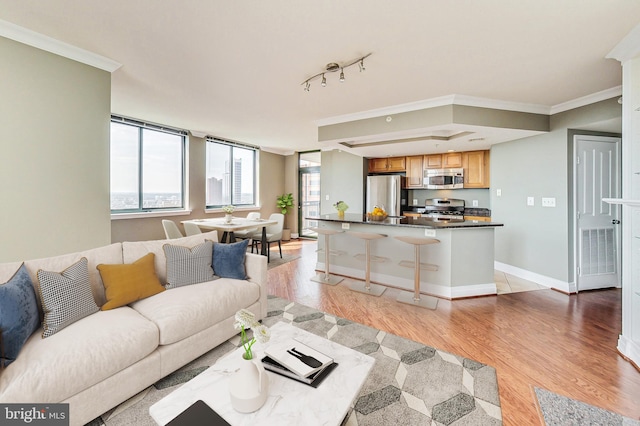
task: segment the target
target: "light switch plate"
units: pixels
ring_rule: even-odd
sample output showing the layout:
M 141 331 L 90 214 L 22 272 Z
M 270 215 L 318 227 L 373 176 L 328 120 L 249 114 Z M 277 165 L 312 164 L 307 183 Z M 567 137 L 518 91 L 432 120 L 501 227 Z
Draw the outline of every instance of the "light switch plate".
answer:
M 535 205 L 535 201 L 534 197 L 527 197 L 527 205 L 529 206 L 533 206 Z
M 478 200 L 472 200 L 472 207 L 478 207 Z
M 501 197 L 502 193 L 501 189 L 496 189 L 496 195 L 497 197 Z
M 330 199 L 329 196 L 330 195 L 325 195 L 325 200 L 329 201 L 328 200 Z
M 542 198 L 542 206 L 545 207 L 556 207 L 556 198 L 552 197 L 547 197 L 549 198 Z
M 348 223 L 342 223 L 342 229 L 347 230 L 351 229 L 350 228 L 350 224 Z
M 425 236 L 428 237 L 435 237 L 436 235 L 436 230 L 434 229 L 425 229 Z

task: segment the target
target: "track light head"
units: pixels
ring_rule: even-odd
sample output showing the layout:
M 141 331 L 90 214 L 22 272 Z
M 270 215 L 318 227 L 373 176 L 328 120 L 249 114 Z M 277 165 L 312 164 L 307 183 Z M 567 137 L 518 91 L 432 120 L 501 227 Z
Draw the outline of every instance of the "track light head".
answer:
M 339 80 L 340 82 L 344 82 L 345 80 L 344 72 L 342 68 L 341 70 Z
M 324 74 L 322 74 L 322 77 L 321 86 L 324 87 L 326 86 L 326 78 Z

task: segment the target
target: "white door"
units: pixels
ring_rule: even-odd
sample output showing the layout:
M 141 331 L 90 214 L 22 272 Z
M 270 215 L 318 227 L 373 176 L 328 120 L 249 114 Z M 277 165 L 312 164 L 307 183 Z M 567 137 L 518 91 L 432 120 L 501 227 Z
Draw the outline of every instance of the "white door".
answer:
M 621 197 L 620 172 L 620 138 L 577 135 L 574 139 L 575 164 L 574 169 L 574 187 L 575 235 L 576 285 L 577 291 L 620 286 L 619 268 L 620 264 L 620 214 L 618 206 L 603 202 L 602 198 L 617 198 Z

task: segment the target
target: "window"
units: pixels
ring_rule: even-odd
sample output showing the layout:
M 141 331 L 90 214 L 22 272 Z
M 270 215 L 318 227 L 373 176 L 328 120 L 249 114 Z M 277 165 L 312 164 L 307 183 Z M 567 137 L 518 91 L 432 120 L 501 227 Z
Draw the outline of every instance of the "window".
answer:
M 207 138 L 206 149 L 206 207 L 219 207 L 231 204 L 237 206 L 245 205 L 250 206 L 256 205 L 256 162 L 257 148 L 233 143 L 212 138 Z
M 149 211 L 167 209 L 182 209 L 185 205 L 184 195 L 185 191 L 185 154 L 186 132 L 113 116 L 111 123 L 111 145 L 110 149 L 111 167 L 111 211 L 115 213 Z

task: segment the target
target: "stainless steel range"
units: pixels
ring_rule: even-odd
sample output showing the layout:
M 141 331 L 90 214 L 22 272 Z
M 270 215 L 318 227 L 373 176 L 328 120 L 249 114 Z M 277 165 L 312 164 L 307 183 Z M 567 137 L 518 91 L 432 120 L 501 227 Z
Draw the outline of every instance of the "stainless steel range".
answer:
M 465 201 L 461 199 L 437 198 L 435 199 L 429 199 L 425 200 L 425 211 L 421 215 L 421 217 L 425 217 L 434 220 L 441 220 L 464 221 L 464 217 Z

